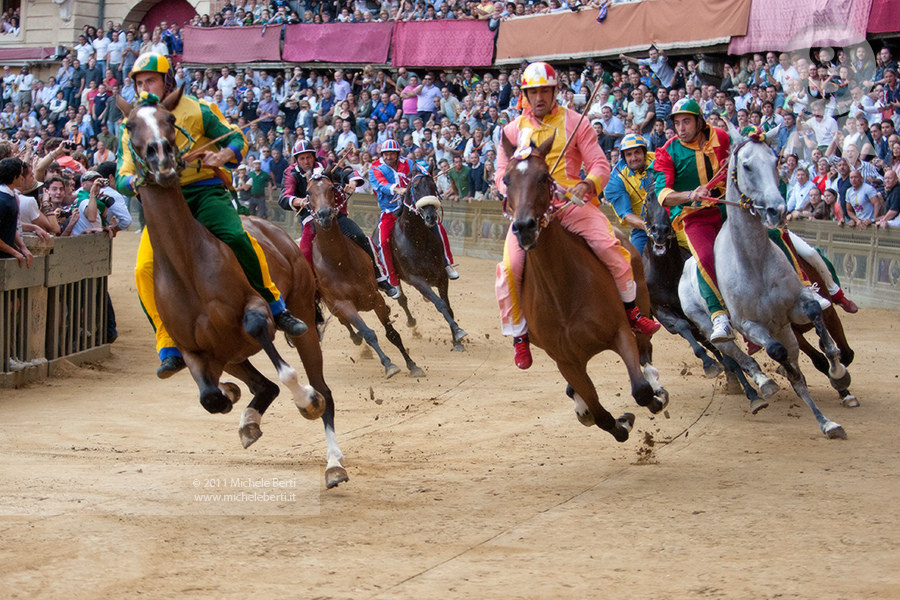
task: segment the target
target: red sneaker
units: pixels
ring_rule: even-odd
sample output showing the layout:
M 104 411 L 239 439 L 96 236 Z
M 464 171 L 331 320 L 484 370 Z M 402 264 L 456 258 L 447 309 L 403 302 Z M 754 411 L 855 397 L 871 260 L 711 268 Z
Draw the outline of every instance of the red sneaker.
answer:
M 532 354 L 531 356 L 529 339 L 527 335 L 514 338 L 515 359 L 515 363 L 517 367 L 523 370 L 530 368 L 533 363 Z
M 632 330 L 635 332 L 649 336 L 657 332 L 660 328 L 661 324 L 648 317 L 642 315 L 638 307 L 635 307 L 626 311 Z
M 843 290 L 839 289 L 838 292 L 831 296 L 831 300 L 833 304 L 839 305 L 842 309 L 851 314 L 858 312 L 858 306 L 844 295 Z

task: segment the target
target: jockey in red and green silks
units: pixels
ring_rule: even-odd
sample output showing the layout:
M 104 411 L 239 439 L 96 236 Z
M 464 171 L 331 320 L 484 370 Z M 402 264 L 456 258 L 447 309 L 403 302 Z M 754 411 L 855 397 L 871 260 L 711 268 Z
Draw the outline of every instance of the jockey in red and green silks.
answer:
M 684 231 L 691 253 L 697 260 L 700 290 L 714 325 L 712 341 L 726 341 L 734 337 L 729 318 L 717 286 L 714 253 L 715 240 L 725 220 L 724 205 L 715 206 L 702 202 L 702 197 L 724 197 L 726 186 L 724 177 L 715 185 L 709 184 L 729 160 L 730 140 L 727 132 L 706 124 L 697 102 L 689 97 L 678 102 L 673 109 L 672 116 L 677 135 L 655 153 L 655 169 L 657 175 L 656 192 L 661 203 L 670 208 L 674 229 Z

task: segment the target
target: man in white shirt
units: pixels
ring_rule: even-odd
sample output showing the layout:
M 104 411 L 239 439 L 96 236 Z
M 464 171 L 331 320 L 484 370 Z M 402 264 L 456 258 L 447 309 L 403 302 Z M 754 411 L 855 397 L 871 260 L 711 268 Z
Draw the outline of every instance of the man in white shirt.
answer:
M 750 92 L 746 83 L 742 82 L 737 85 L 737 94 L 734 98 L 735 110 L 738 111 L 745 108 L 749 113 L 748 105 L 754 99 Z
M 806 126 L 813 131 L 816 145 L 824 151 L 831 144 L 838 129 L 837 123 L 834 118 L 825 116 L 825 104 L 822 100 L 814 102 L 811 108 L 813 117 L 804 122 Z
M 118 31 L 112 31 L 112 40 L 107 48 L 108 52 L 108 56 L 109 68 L 113 71 L 113 75 L 120 83 L 122 79 L 122 65 L 124 58 L 124 53 L 126 45 L 124 40 Z
M 789 218 L 796 218 L 799 213 L 807 203 L 809 198 L 809 191 L 816 185 L 809 179 L 809 171 L 799 166 L 795 171 L 795 175 L 796 179 L 789 185 L 787 196 L 787 212 Z
M 650 119 L 655 118 L 655 114 L 650 114 L 649 109 L 649 105 L 644 98 L 644 91 L 640 88 L 635 88 L 632 92 L 633 101 L 629 103 L 626 112 L 632 115 L 634 128 L 639 131 L 643 131 L 645 126 Z
M 351 91 L 351 84 L 345 79 L 343 70 L 339 69 L 335 71 L 334 76 L 333 89 L 335 101 L 337 103 L 343 102 Z
M 859 171 L 853 170 L 849 175 L 851 186 L 847 190 L 845 195 L 847 216 L 852 221 L 853 225 L 861 229 L 868 227 L 871 223 L 883 213 L 884 201 L 881 195 L 870 185 L 863 181 L 863 177 Z
M 358 147 L 358 137 L 352 130 L 350 120 L 345 120 L 341 122 L 342 130 L 338 137 L 338 142 L 335 150 L 340 153 L 346 149 L 349 144 L 352 144 Z
M 621 140 L 625 133 L 624 125 L 620 119 L 614 115 L 611 105 L 607 104 L 602 107 L 601 112 L 602 116 L 599 120 L 603 129 L 605 135 L 615 138 L 614 148 L 618 148 L 620 144 Z
M 233 75 L 231 75 L 228 67 L 222 67 L 221 71 L 221 75 L 216 84 L 217 88 L 222 92 L 223 97 L 233 97 L 235 88 L 237 84 L 236 79 Z
M 97 64 L 104 75 L 107 67 L 107 59 L 109 50 L 110 40 L 104 34 L 103 30 L 98 30 L 97 33 L 98 37 L 91 43 L 96 53 Z
M 76 51 L 78 61 L 83 65 L 87 64 L 89 59 L 94 55 L 95 49 L 87 40 L 86 36 L 80 35 L 78 39 L 79 43 L 72 48 Z
M 150 52 L 158 53 L 164 56 L 168 56 L 169 52 L 167 44 L 163 42 L 159 33 L 154 33 L 151 38 L 151 43 Z
M 34 77 L 29 71 L 29 66 L 23 66 L 19 75 L 15 76 L 14 83 L 17 89 L 15 105 L 20 107 L 27 103 L 32 104 L 32 88 L 34 81 Z
M 790 81 L 795 79 L 799 79 L 800 75 L 796 68 L 791 64 L 790 57 L 787 53 L 781 53 L 779 57 L 779 64 L 773 70 L 774 77 L 781 87 L 782 93 L 788 94 Z
M 637 59 L 629 57 L 620 53 L 620 58 L 632 63 L 649 67 L 661 82 L 663 86 L 667 88 L 671 87 L 674 76 L 674 71 L 669 64 L 667 57 L 654 46 L 649 49 L 649 58 L 645 59 Z

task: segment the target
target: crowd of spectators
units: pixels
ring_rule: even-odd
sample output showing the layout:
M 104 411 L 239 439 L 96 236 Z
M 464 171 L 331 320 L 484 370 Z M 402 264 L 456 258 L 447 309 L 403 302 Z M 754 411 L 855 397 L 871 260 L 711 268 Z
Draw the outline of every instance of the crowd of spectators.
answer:
M 470 0 L 446 0 L 427 2 L 423 0 L 302 0 L 273 0 L 269 3 L 230 3 L 214 14 L 197 15 L 189 24 L 202 27 L 266 25 L 273 24 L 324 23 L 336 22 L 349 23 L 402 21 L 427 21 L 447 19 L 474 20 L 486 20 L 491 29 L 495 30 L 501 20 L 531 15 L 570 10 L 598 9 L 609 0 L 593 0 L 588 2 L 561 0 L 540 1 L 478 2 Z
M 643 59 L 622 56 L 618 61 L 588 61 L 573 68 L 558 67 L 558 104 L 585 112 L 610 162 L 617 163 L 619 142 L 626 133 L 642 133 L 653 152 L 674 135 L 670 115 L 674 102 L 689 96 L 697 100 L 708 123 L 718 127 L 757 127 L 779 157 L 779 174 L 791 219 L 823 219 L 859 227 L 900 225 L 900 136 L 895 132 L 900 116 L 900 85 L 892 53 L 887 46 L 871 57 L 864 48 L 807 55 L 766 53 L 724 62 L 717 77 L 696 59 L 672 60 L 654 49 Z M 396 139 L 404 156 L 433 174 L 446 201 L 497 200 L 493 182 L 502 126 L 520 114 L 519 69 L 475 71 L 470 68 L 431 71 L 396 68 L 262 70 L 249 67 L 189 70 L 176 61 L 176 82 L 190 94 L 216 104 L 226 117 L 242 129 L 251 146 L 233 180 L 243 203 L 257 214 L 265 215 L 265 197 L 278 196 L 294 143 L 304 138 L 318 154 L 366 174 L 386 139 Z M 105 31 L 87 28 L 54 75 L 42 82 L 25 68 L 3 68 L 0 158 L 20 157 L 43 186 L 23 190 L 35 203 L 18 211 L 27 231 L 49 236 L 125 229 L 128 221 L 104 210 L 126 200 L 116 198 L 111 187 L 97 194 L 104 209 L 85 219 L 94 172 L 113 172 L 122 115 L 113 99 L 116 93 L 132 102 L 135 90 L 127 74 L 137 55 L 156 49 L 176 59 L 180 41 L 179 27 L 164 23 L 154 31 L 127 30 L 110 23 Z
M 20 27 L 20 8 L 16 7 L 11 9 L 5 10 L 0 17 L 0 34 L 10 35 L 14 36 L 18 35 Z

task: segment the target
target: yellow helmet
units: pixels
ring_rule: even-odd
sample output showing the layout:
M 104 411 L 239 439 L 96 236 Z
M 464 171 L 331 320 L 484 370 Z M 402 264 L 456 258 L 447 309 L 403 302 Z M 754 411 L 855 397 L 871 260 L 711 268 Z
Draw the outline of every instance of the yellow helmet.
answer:
M 547 63 L 543 62 L 535 62 L 528 65 L 523 73 L 520 88 L 526 89 L 551 86 L 556 88 L 557 84 L 556 74 L 553 67 Z
M 167 57 L 158 53 L 151 52 L 140 55 L 137 59 L 128 75 L 133 78 L 136 73 L 143 72 L 153 72 L 162 74 L 164 77 L 171 70 L 171 66 Z

